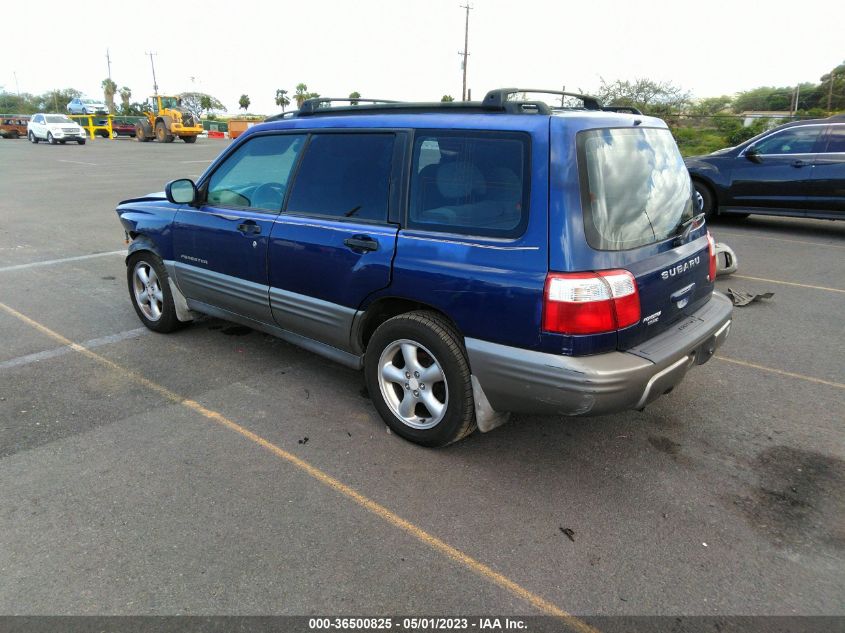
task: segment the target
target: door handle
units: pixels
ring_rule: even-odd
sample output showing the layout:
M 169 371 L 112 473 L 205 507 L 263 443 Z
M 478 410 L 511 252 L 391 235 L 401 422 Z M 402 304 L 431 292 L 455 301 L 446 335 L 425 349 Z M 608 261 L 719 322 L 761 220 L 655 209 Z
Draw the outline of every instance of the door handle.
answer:
M 261 227 L 252 220 L 247 220 L 247 221 L 238 225 L 238 231 L 239 231 L 245 234 L 261 234 Z
M 811 163 L 800 160 L 796 160 L 791 163 L 792 167 L 799 168 L 804 167 L 809 165 Z
M 355 251 L 374 251 L 378 250 L 378 242 L 369 236 L 363 235 L 359 236 L 355 236 L 345 239 L 344 244 L 352 250 Z

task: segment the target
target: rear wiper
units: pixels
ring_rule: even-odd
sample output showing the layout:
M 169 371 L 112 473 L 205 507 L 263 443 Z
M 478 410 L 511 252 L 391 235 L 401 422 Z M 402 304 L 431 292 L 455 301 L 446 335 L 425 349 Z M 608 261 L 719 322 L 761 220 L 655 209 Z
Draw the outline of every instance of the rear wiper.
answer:
M 359 211 L 362 207 L 362 205 L 358 205 L 349 211 L 344 214 L 344 217 L 350 217 L 352 216 Z
M 676 232 L 676 236 L 673 242 L 673 247 L 677 247 L 685 243 L 691 232 L 696 229 L 701 227 L 704 223 L 705 217 L 705 213 L 701 213 L 678 225 Z

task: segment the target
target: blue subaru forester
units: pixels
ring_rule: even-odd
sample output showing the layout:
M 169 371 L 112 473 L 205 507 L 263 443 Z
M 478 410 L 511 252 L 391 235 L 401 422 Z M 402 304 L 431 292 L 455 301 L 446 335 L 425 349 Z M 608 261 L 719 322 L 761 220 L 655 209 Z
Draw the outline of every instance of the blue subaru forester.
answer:
M 490 92 L 482 102 L 441 104 L 357 103 L 337 107 L 323 100 L 307 101 L 299 111 L 253 127 L 229 146 L 197 181 L 172 180 L 163 193 L 122 202 L 116 210 L 130 239 L 127 276 L 131 300 L 143 324 L 158 332 L 168 332 L 204 313 L 266 332 L 352 368 L 363 369 L 370 396 L 382 419 L 399 435 L 425 446 L 442 446 L 503 423 L 510 412 L 583 416 L 639 409 L 679 384 L 689 369 L 708 360 L 729 334 L 732 306 L 715 288 L 715 246 L 697 210 L 688 171 L 665 123 L 632 110 L 604 108 L 592 97 L 554 93 L 581 105 L 556 107 L 528 99 L 527 90 L 503 89 Z

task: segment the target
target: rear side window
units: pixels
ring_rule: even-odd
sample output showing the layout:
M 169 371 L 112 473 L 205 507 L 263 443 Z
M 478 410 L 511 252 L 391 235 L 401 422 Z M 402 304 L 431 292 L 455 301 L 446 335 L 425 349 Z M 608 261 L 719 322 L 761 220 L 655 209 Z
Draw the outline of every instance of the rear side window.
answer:
M 528 188 L 526 180 L 529 173 L 528 160 L 528 138 L 518 133 L 441 132 L 417 131 L 414 144 L 410 185 L 409 226 L 420 229 L 494 237 L 516 237 L 523 233 L 527 222 Z
M 388 202 L 392 165 L 394 134 L 367 134 L 346 133 L 342 134 L 319 134 L 312 136 L 304 155 L 285 211 L 289 212 L 386 222 L 388 217 Z
M 585 231 L 589 245 L 596 250 L 627 250 L 661 241 L 673 235 L 679 225 L 693 216 L 693 200 L 691 180 L 680 153 L 668 129 L 639 128 L 613 128 L 584 131 L 577 135 L 578 158 Z
M 831 127 L 829 132 L 827 145 L 824 151 L 826 153 L 845 153 L 845 125 L 837 125 Z

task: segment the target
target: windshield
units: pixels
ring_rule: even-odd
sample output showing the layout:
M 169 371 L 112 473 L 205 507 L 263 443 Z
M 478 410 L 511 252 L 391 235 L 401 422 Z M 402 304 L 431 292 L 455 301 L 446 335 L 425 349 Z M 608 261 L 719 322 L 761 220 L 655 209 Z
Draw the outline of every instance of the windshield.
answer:
M 591 247 L 598 250 L 625 250 L 658 242 L 674 235 L 679 225 L 693 216 L 693 195 L 691 181 L 680 153 L 668 129 L 638 128 L 592 129 L 578 134 L 578 157 L 586 236 Z
M 66 117 L 61 115 L 50 115 L 46 116 L 46 123 L 73 123 L 73 121 Z
M 179 99 L 176 97 L 161 97 L 161 108 L 176 108 L 179 104 Z

